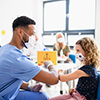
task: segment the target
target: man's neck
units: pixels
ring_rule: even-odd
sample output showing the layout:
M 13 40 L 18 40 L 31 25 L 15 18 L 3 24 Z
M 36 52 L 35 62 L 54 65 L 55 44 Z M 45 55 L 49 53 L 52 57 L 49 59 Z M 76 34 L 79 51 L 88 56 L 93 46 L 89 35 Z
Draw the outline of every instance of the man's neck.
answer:
M 13 41 L 13 38 L 9 44 L 15 46 L 20 50 L 22 49 L 22 46 L 18 44 L 20 43 Z

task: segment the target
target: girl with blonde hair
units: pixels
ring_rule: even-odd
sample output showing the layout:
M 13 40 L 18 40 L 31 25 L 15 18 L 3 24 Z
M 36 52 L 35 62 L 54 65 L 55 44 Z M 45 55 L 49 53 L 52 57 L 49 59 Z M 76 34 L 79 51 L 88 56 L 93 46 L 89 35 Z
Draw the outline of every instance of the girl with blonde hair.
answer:
M 58 71 L 59 75 L 59 80 L 63 82 L 64 82 L 72 80 L 79 78 L 78 82 L 75 89 L 71 89 L 69 90 L 69 94 L 66 94 L 62 95 L 52 98 L 48 99 L 51 100 L 96 100 L 97 94 L 98 85 L 99 79 L 98 74 L 96 69 L 100 64 L 100 55 L 97 45 L 94 41 L 94 40 L 88 37 L 85 37 L 81 39 L 76 42 L 75 46 L 76 54 L 76 58 L 82 62 L 83 62 L 83 64 L 79 69 L 74 72 L 73 73 L 64 75 L 62 70 L 60 70 Z

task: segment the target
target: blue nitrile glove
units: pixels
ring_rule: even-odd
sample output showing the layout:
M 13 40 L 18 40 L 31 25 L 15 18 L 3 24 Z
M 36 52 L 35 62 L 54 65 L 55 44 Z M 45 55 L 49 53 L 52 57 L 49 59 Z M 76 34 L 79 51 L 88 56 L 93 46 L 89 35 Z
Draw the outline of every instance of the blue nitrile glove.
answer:
M 35 84 L 37 85 L 30 85 L 29 88 L 30 91 L 38 92 L 42 92 L 42 87 L 43 85 L 39 83 Z

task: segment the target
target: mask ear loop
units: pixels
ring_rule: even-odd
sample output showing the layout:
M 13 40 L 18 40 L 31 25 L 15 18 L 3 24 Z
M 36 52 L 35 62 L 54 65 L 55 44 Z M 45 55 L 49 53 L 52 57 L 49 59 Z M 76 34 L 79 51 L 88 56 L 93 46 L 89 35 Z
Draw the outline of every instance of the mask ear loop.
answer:
M 23 29 L 22 31 L 29 37 L 29 36 Z
M 25 47 L 26 48 L 28 49 L 28 44 L 27 42 L 27 46 L 23 38 L 20 36 L 22 40 Z M 23 29 L 22 31 L 29 37 L 30 37 Z M 33 46 L 32 44 L 31 46 Z
M 25 44 L 25 43 L 24 39 L 20 36 L 23 42 L 24 46 L 24 47 L 28 49 L 28 48 Z
M 29 49 L 28 48 L 27 44 L 26 46 L 25 43 L 24 39 L 20 36 L 22 40 L 25 47 L 25 48 Z M 22 30 L 29 38 L 29 35 L 22 29 Z

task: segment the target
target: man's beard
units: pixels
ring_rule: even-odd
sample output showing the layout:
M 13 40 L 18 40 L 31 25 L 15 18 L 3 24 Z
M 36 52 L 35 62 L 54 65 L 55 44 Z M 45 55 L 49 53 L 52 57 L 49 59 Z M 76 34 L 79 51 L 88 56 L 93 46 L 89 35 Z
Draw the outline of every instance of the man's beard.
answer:
M 22 40 L 21 45 L 21 46 L 27 48 L 24 42 Z
M 29 42 L 25 40 L 25 37 L 22 38 L 21 46 L 26 48 L 28 47 L 24 44 L 27 43 Z

